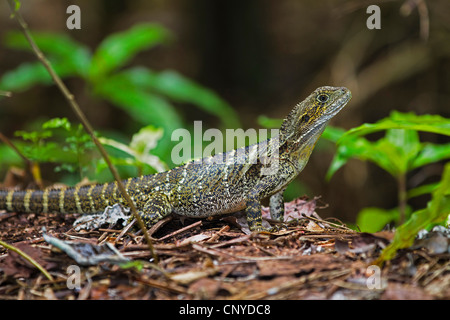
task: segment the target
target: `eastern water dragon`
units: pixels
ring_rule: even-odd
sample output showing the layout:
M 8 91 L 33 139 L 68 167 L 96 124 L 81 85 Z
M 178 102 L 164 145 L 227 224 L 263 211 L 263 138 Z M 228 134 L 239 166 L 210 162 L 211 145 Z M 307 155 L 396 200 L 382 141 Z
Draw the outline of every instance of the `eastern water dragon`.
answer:
M 189 217 L 203 218 L 235 212 L 245 209 L 248 223 L 251 230 L 262 231 L 261 200 L 270 197 L 270 208 L 271 218 L 279 220 L 283 217 L 284 208 L 283 193 L 287 186 L 304 168 L 317 141 L 331 118 L 337 114 L 351 98 L 351 93 L 347 88 L 325 86 L 317 89 L 303 101 L 296 105 L 283 122 L 278 135 L 262 142 L 202 159 L 192 161 L 168 171 L 124 180 L 124 185 L 145 223 L 150 226 L 171 213 Z M 94 213 L 102 211 L 108 206 L 117 203 L 127 206 L 126 202 L 117 186 L 117 182 L 79 187 L 73 187 L 55 190 L 51 189 L 39 190 L 0 190 L 0 208 L 12 212 L 29 212 Z

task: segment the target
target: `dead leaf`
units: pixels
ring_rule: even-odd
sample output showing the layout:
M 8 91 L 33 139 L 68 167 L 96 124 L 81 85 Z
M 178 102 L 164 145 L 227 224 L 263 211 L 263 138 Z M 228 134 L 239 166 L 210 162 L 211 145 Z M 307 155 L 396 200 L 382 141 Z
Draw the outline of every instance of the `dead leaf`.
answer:
M 9 250 L 8 255 L 4 260 L 0 260 L 0 269 L 2 269 L 6 275 L 16 277 L 14 278 L 19 278 L 23 277 L 26 278 L 30 277 L 33 273 L 37 271 L 36 267 L 17 253 Z M 19 242 L 12 245 L 24 252 L 32 258 L 43 267 L 46 269 L 51 269 L 56 264 L 48 262 L 42 258 L 43 255 L 41 249 L 32 246 L 26 242 Z
M 313 221 L 311 220 L 310 220 L 307 225 L 306 228 L 307 231 L 316 232 L 322 232 L 325 230 Z

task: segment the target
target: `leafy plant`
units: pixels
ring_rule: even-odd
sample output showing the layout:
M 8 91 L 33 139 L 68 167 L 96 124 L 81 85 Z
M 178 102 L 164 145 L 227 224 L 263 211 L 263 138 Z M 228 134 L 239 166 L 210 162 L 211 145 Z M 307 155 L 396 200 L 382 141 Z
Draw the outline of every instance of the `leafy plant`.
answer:
M 138 169 L 138 175 L 150 173 L 145 171 L 145 167 L 149 167 L 158 172 L 166 171 L 169 167 L 162 160 L 149 152 L 154 149 L 161 138 L 163 134 L 162 129 L 157 129 L 152 126 L 148 126 L 141 129 L 138 133 L 134 134 L 129 145 L 117 141 L 112 139 L 100 138 L 100 142 L 105 145 L 107 145 L 121 151 L 127 155 L 127 157 L 118 158 L 114 157 L 112 158 L 115 165 L 125 165 L 135 167 Z
M 426 208 L 417 211 L 412 214 L 409 220 L 402 225 L 397 229 L 393 240 L 383 251 L 376 263 L 380 264 L 387 260 L 392 259 L 398 249 L 405 248 L 411 246 L 418 232 L 432 224 L 436 224 L 444 222 L 448 218 L 450 211 L 450 162 L 445 165 L 445 166 L 442 178 L 440 182 L 432 193 L 432 198 L 428 203 Z
M 363 231 L 378 231 L 387 221 L 398 220 L 401 224 L 409 210 L 407 203 L 408 197 L 430 192 L 435 188 L 436 184 L 424 186 L 408 192 L 407 187 L 407 175 L 410 171 L 438 161 L 450 158 L 450 144 L 436 144 L 420 141 L 418 131 L 431 132 L 450 136 L 450 120 L 437 115 L 416 115 L 412 113 L 402 113 L 394 111 L 389 117 L 372 124 L 364 124 L 341 135 L 337 140 L 338 148 L 335 156 L 327 174 L 328 179 L 350 159 L 354 158 L 374 163 L 386 171 L 396 180 L 398 188 L 398 208 L 387 210 L 376 208 L 367 208 L 360 212 L 357 223 Z M 385 131 L 385 136 L 373 142 L 363 137 L 378 131 Z
M 123 69 L 139 52 L 167 43 L 173 38 L 170 32 L 159 24 L 143 23 L 134 26 L 128 30 L 107 36 L 99 45 L 94 52 L 82 44 L 63 34 L 33 33 L 34 39 L 51 63 L 57 74 L 62 78 L 71 77 L 79 77 L 85 80 L 94 96 L 104 99 L 124 110 L 138 123 L 144 126 L 151 125 L 162 128 L 165 133 L 155 152 L 169 159 L 171 147 L 170 133 L 177 128 L 184 127 L 182 119 L 173 102 L 188 103 L 218 117 L 224 125 L 229 128 L 239 127 L 239 121 L 236 112 L 224 101 L 212 91 L 202 86 L 172 70 L 166 70 L 157 72 L 144 67 L 135 67 L 128 69 Z M 14 70 L 5 73 L 0 80 L 0 87 L 2 91 L 23 91 L 37 84 L 51 84 L 51 78 L 42 65 L 38 62 L 22 64 Z M 4 39 L 5 45 L 10 48 L 20 50 L 31 50 L 28 43 L 20 32 L 9 32 Z
M 22 138 L 23 142 L 17 142 L 16 144 L 22 153 L 33 162 L 40 163 L 50 162 L 59 164 L 54 171 L 67 171 L 71 173 L 78 171 L 83 177 L 88 169 L 87 165 L 90 159 L 89 153 L 93 150 L 94 146 L 88 134 L 85 133 L 81 125 L 74 126 L 65 118 L 54 118 L 42 124 L 41 129 L 33 131 L 16 131 L 15 136 Z
M 40 164 L 48 162 L 58 164 L 55 168 L 56 172 L 66 171 L 70 173 L 78 172 L 81 178 L 93 173 L 95 167 L 96 179 L 98 179 L 98 174 L 108 167 L 95 151 L 95 147 L 89 135 L 85 133 L 81 125 L 73 125 L 65 118 L 55 118 L 47 121 L 41 125 L 41 129 L 32 131 L 18 131 L 14 134 L 23 140 L 14 143 L 26 157 L 35 163 Z M 110 138 L 100 137 L 101 143 L 120 151 L 111 157 L 114 164 L 121 167 L 131 167 L 138 169 L 137 175 L 152 173 L 167 170 L 168 166 L 158 157 L 151 153 L 163 135 L 162 129 L 158 129 L 148 125 L 134 135 L 129 145 Z

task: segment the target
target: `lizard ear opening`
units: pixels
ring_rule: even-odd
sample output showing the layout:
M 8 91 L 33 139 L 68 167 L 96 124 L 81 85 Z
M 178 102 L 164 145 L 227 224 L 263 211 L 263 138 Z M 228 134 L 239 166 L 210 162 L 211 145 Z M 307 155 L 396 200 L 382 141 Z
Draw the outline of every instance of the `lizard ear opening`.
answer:
M 302 116 L 300 122 L 301 120 L 301 124 L 302 123 L 308 122 L 310 118 L 309 115 L 306 114 Z

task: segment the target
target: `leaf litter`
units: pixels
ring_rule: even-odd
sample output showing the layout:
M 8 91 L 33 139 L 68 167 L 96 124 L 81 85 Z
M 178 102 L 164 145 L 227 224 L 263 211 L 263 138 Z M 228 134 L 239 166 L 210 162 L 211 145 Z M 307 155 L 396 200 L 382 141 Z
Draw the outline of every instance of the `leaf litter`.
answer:
M 77 229 L 72 225 L 77 215 L 45 214 L 13 214 L 0 212 L 0 239 L 25 251 L 39 262 L 53 277 L 53 281 L 46 280 L 39 271 L 16 254 L 0 247 L 0 299 L 214 299 L 450 299 L 450 268 L 449 229 L 438 228 L 422 233 L 411 248 L 398 251 L 397 257 L 380 268 L 371 264 L 393 237 L 393 232 L 366 233 L 356 232 L 337 220 L 321 218 L 317 213 L 319 198 L 309 199 L 298 199 L 285 204 L 285 222 L 281 224 L 270 219 L 269 209 L 264 207 L 262 211 L 265 222 L 277 226 L 277 231 L 270 233 L 250 233 L 243 212 L 215 219 L 196 220 L 171 216 L 149 230 L 159 259 L 158 265 L 153 263 L 151 254 L 140 232 L 133 229 L 124 230 L 119 218 L 116 224 L 108 220 L 93 226 L 89 230 Z M 80 267 L 80 289 L 69 289 L 70 266 Z M 70 251 L 78 252 L 78 263 L 71 258 Z M 43 225 L 47 231 L 42 233 Z

